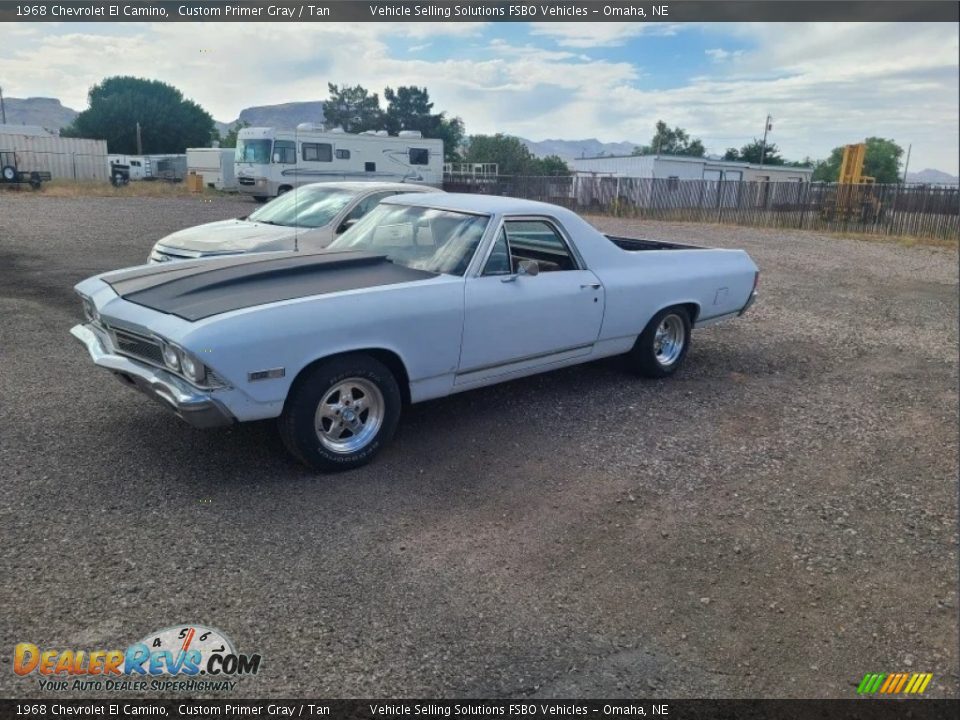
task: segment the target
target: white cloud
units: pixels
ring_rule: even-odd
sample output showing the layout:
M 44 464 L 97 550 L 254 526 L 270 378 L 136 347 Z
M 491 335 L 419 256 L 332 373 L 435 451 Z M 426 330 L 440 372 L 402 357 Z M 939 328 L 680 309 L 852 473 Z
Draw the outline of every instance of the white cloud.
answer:
M 626 22 L 597 22 L 593 23 L 577 22 L 553 22 L 531 23 L 531 35 L 548 37 L 563 46 L 581 48 L 594 48 L 618 46 L 639 35 L 666 36 L 675 35 L 683 26 L 671 23 Z
M 704 52 L 713 62 L 719 63 L 724 62 L 730 59 L 739 57 L 743 54 L 743 50 L 730 51 L 720 48 L 706 49 Z

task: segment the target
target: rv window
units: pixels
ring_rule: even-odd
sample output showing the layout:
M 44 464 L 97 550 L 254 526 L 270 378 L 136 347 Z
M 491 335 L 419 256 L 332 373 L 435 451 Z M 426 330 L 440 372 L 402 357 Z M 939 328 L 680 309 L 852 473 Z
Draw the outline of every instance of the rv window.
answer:
M 366 162 L 365 165 L 365 171 L 368 172 L 376 172 L 376 163 L 372 162 Z
M 130 163 L 131 167 L 141 167 L 141 162 L 136 160 L 131 160 Z
M 345 149 L 338 149 L 334 152 L 337 159 L 350 159 L 350 151 Z
M 429 153 L 428 149 L 422 148 L 411 148 L 409 151 L 409 163 L 412 165 L 429 165 Z
M 332 145 L 325 143 L 302 143 L 302 159 L 306 161 L 332 162 Z
M 291 141 L 282 141 L 278 140 L 274 142 L 273 151 L 273 162 L 283 164 L 296 164 L 296 150 L 295 143 Z

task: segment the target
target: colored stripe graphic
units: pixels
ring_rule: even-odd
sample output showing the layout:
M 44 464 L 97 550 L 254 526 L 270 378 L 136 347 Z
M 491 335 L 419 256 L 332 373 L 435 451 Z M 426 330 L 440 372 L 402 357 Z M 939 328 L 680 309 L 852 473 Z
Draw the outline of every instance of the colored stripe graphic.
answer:
M 857 694 L 872 694 L 876 693 L 885 694 L 923 694 L 933 677 L 932 673 L 866 673 L 857 687 Z

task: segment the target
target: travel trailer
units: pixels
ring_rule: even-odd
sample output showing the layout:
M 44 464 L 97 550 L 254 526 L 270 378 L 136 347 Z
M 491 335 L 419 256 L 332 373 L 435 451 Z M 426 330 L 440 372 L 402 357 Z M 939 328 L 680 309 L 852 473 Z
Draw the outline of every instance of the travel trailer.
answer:
M 196 174 L 202 176 L 204 185 L 219 190 L 234 190 L 236 186 L 234 171 L 235 153 L 234 148 L 187 148 L 186 153 L 188 174 Z
M 319 126 L 303 123 L 294 130 L 283 130 L 272 128 L 243 128 L 238 134 L 235 162 L 235 174 L 239 191 L 264 201 L 304 184 L 329 180 L 359 180 L 405 182 L 441 187 L 443 176 L 443 142 L 438 139 L 424 139 L 418 131 L 401 131 L 398 136 L 390 136 L 384 131 L 370 131 L 359 134 L 349 134 L 339 130 L 326 130 Z

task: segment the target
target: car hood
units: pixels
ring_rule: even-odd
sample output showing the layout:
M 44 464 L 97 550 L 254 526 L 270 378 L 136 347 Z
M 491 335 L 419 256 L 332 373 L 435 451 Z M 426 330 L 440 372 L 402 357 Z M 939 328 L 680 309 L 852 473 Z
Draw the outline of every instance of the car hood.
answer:
M 302 234 L 308 230 L 236 219 L 209 223 L 189 228 L 171 234 L 158 241 L 157 246 L 174 250 L 183 250 L 205 254 L 253 252 L 257 251 L 294 250 L 295 235 Z M 319 230 L 309 229 L 312 238 Z
M 437 273 L 409 268 L 390 262 L 385 255 L 343 250 L 322 250 L 318 252 L 284 252 L 242 255 L 149 265 L 110 272 L 97 277 L 110 286 L 116 294 L 128 301 L 191 321 L 243 308 L 299 298 L 417 281 L 436 277 Z

